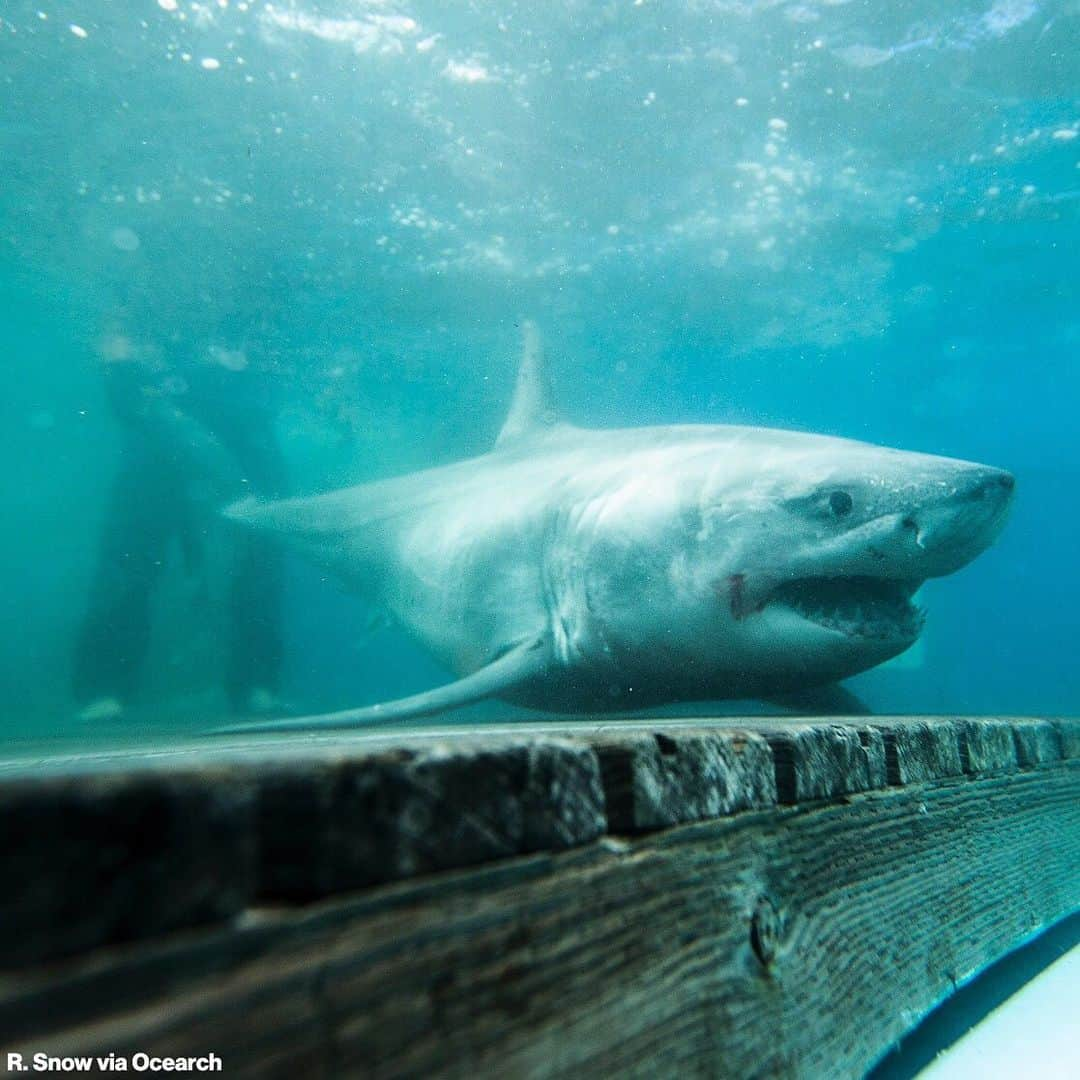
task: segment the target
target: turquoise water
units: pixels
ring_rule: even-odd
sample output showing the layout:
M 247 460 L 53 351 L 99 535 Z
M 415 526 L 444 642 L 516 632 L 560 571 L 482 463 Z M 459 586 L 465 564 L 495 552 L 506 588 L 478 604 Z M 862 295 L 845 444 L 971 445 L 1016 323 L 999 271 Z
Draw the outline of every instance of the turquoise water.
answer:
M 958 0 L 935 2 L 436 3 L 383 0 L 297 3 L 146 1 L 7 3 L 0 11 L 0 270 L 5 523 L 0 562 L 0 688 L 16 735 L 199 727 L 244 708 L 227 692 L 235 650 L 269 648 L 271 675 L 246 679 L 278 711 L 312 712 L 395 698 L 445 681 L 448 674 L 403 632 L 373 616 L 361 599 L 300 559 L 255 552 L 250 622 L 236 620 L 234 538 L 216 511 L 243 490 L 206 461 L 238 440 L 256 446 L 239 470 L 267 472 L 259 493 L 311 493 L 484 453 L 499 431 L 512 391 L 523 315 L 536 318 L 545 337 L 556 399 L 572 421 L 596 427 L 695 422 L 791 427 L 980 461 L 1012 470 L 1019 484 L 1011 520 L 996 545 L 957 575 L 925 586 L 926 630 L 912 651 L 849 682 L 876 712 L 1075 713 L 1080 703 L 1076 406 L 1080 395 L 1080 9 L 1073 0 Z M 107 648 L 85 649 L 87 611 L 104 589 L 102 539 L 117 522 L 116 492 L 126 490 L 138 523 L 113 555 L 155 566 L 138 660 L 125 656 L 123 692 L 76 675 Z M 144 372 L 137 422 L 116 403 L 117 370 Z M 271 628 L 260 606 L 270 577 L 284 596 Z M 161 437 L 164 446 L 145 468 L 132 440 Z M 85 716 L 86 705 L 112 698 L 124 707 Z M 138 482 L 118 490 L 117 477 L 135 460 Z

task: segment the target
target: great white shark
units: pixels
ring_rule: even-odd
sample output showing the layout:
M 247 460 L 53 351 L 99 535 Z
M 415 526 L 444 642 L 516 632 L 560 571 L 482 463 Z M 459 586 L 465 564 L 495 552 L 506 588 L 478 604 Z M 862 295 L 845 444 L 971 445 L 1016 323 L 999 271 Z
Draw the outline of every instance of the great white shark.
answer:
M 589 431 L 562 421 L 552 406 L 539 331 L 526 322 L 522 360 L 510 411 L 491 452 L 470 460 L 320 495 L 264 502 L 248 498 L 226 510 L 235 521 L 277 534 L 385 610 L 457 676 L 456 681 L 403 699 L 345 711 L 247 724 L 243 730 L 315 729 L 421 717 L 492 697 L 557 713 L 623 710 L 676 702 L 756 698 L 792 702 L 872 667 L 908 649 L 920 635 L 924 616 L 911 598 L 925 580 L 954 573 L 986 549 L 1001 531 L 1010 507 L 1015 478 L 999 468 L 823 435 L 747 426 L 679 425 Z

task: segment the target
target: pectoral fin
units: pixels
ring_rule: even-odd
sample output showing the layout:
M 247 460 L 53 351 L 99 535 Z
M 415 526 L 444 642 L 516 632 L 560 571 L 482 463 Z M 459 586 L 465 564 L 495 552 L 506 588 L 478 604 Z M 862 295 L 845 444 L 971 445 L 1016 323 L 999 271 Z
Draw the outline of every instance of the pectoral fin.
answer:
M 326 730 L 420 718 L 484 700 L 541 673 L 550 661 L 546 638 L 540 637 L 517 646 L 479 670 L 453 683 L 409 697 L 365 707 L 337 712 L 231 725 L 215 731 L 222 734 Z

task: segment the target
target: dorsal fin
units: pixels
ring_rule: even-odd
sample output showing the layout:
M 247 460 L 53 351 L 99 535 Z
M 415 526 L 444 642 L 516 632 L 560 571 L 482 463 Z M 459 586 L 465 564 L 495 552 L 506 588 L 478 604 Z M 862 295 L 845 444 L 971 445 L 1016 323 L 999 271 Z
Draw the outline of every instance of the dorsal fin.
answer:
M 516 385 L 509 413 L 496 441 L 497 447 L 552 429 L 560 423 L 553 405 L 540 332 L 535 322 L 526 319 L 522 324 L 523 347 Z

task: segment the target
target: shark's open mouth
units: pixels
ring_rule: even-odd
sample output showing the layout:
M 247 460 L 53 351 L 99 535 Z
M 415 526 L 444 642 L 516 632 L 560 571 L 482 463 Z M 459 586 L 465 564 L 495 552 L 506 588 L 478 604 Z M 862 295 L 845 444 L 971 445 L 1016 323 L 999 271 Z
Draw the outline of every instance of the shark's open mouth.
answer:
M 924 618 L 923 613 L 910 599 L 920 583 L 857 576 L 845 577 L 816 577 L 799 579 L 777 587 L 769 602 L 786 606 L 810 621 L 852 637 L 886 640 L 893 639 L 915 639 L 921 631 Z

